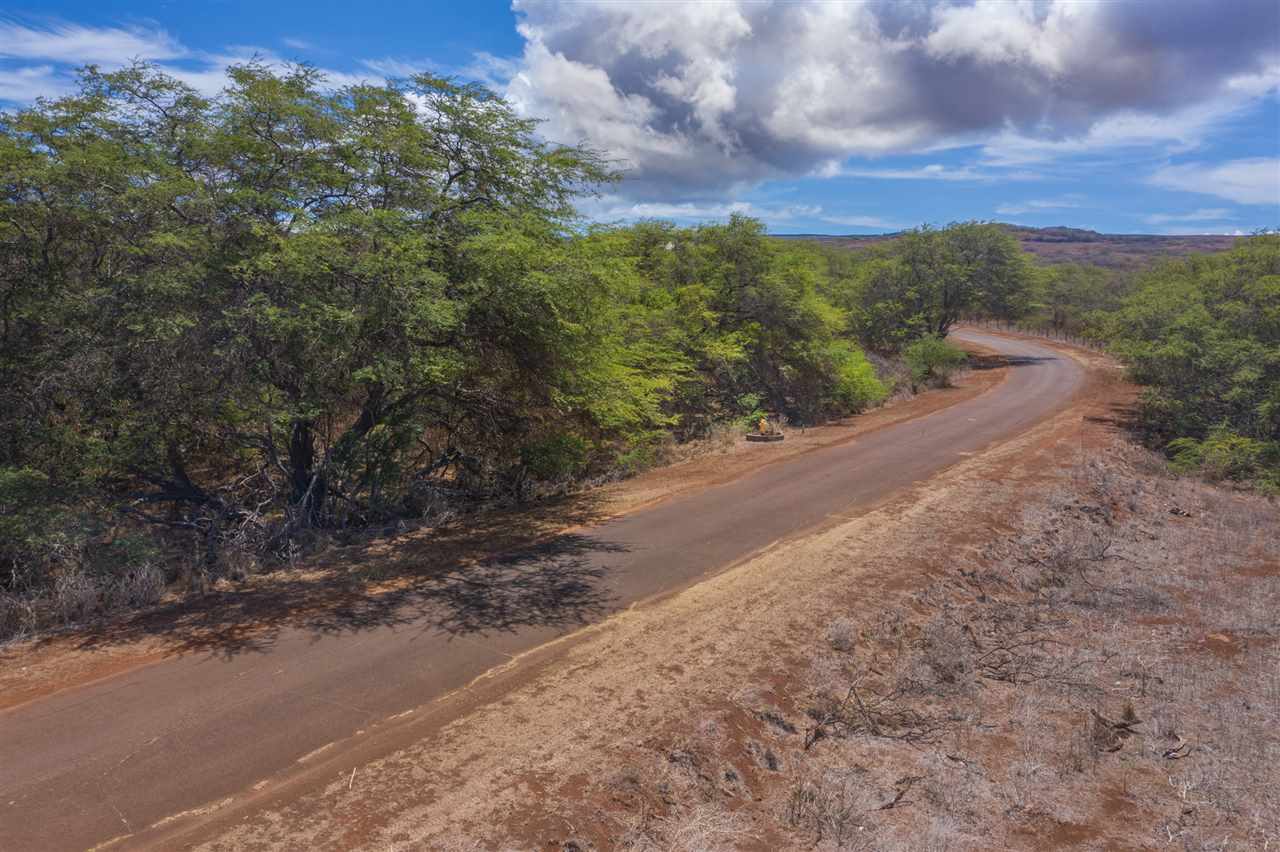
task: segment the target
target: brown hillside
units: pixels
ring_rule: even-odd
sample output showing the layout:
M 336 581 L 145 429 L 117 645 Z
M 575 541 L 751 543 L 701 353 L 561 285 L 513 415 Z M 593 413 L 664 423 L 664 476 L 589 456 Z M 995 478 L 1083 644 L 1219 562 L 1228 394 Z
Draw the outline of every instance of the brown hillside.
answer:
M 1013 225 L 1005 225 L 1019 240 L 1024 250 L 1047 263 L 1086 263 L 1105 267 L 1127 269 L 1141 267 L 1163 258 L 1180 257 L 1199 252 L 1215 252 L 1227 250 L 1234 244 L 1236 237 L 1221 235 L 1187 235 L 1105 234 L 1090 230 L 1065 227 L 1035 228 Z M 851 248 L 860 248 L 895 238 L 897 234 L 865 235 L 831 235 L 797 234 L 779 236 L 790 239 L 808 239 Z

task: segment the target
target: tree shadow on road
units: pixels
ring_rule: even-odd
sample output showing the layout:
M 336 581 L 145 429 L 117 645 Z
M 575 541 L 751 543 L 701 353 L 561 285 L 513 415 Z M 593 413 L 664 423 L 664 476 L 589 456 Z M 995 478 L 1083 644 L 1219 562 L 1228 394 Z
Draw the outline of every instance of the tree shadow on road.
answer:
M 970 353 L 967 368 L 974 370 L 989 370 L 1009 367 L 1032 366 L 1041 363 L 1061 360 L 1055 356 L 1020 356 L 996 354 L 976 353 Z
M 269 650 L 286 630 L 300 630 L 317 638 L 398 626 L 449 636 L 510 632 L 529 627 L 548 627 L 567 630 L 599 619 L 616 608 L 614 596 L 605 583 L 608 569 L 599 565 L 601 555 L 627 551 L 623 546 L 588 535 L 565 533 L 491 559 L 453 561 L 426 566 L 403 562 L 376 585 L 312 576 L 273 576 L 268 583 L 209 594 L 129 618 L 84 629 L 76 647 L 87 650 L 159 637 L 173 653 L 207 653 L 226 658 Z

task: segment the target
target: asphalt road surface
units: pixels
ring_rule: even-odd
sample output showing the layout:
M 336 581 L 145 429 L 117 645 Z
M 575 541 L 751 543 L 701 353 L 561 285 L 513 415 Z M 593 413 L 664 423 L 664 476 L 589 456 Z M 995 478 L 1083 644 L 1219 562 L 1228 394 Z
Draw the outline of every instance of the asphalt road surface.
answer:
M 456 570 L 435 583 L 373 603 L 359 603 L 265 636 L 241 637 L 230 627 L 204 648 L 0 712 L 0 849 L 27 852 L 86 848 L 126 834 L 126 846 L 157 844 L 154 826 L 170 817 L 244 793 L 264 778 L 280 779 L 314 751 L 453 690 L 518 654 L 642 600 L 689 584 L 774 542 L 917 482 L 998 440 L 1017 435 L 1065 403 L 1082 386 L 1084 371 L 1075 361 L 1034 342 L 965 330 L 952 335 L 1000 351 L 1014 364 L 1005 382 L 969 401 L 756 471 L 729 483 L 677 497 L 498 561 Z

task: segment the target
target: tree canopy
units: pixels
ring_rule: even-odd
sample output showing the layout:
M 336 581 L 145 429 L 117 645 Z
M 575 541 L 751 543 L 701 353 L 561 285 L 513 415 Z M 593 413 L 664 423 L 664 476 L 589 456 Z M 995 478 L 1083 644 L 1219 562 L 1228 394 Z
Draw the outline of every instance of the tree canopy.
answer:
M 628 467 L 665 442 L 699 437 L 718 425 L 774 411 L 802 423 L 857 412 L 890 391 L 863 349 L 890 353 L 925 334 L 942 334 L 966 311 L 1019 311 L 1029 280 L 1015 243 L 995 227 L 974 222 L 912 232 L 888 249 L 863 258 L 767 237 L 762 223 L 744 217 L 688 229 L 661 222 L 604 227 L 579 220 L 574 200 L 617 177 L 593 149 L 550 145 L 537 136 L 537 124 L 482 86 L 422 75 L 394 83 L 330 88 L 313 68 L 249 63 L 230 68 L 227 89 L 210 98 L 142 63 L 112 74 L 86 68 L 77 93 L 0 117 L 0 427 L 0 563 L 9 568 L 0 593 L 17 591 L 63 570 L 117 570 L 124 562 L 94 556 L 118 524 L 137 533 L 145 547 L 198 541 L 203 569 L 214 573 L 231 539 L 264 554 L 289 554 L 302 532 L 423 515 L 440 494 L 521 500 L 540 487 Z
M 1226 465 L 1239 476 L 1259 475 L 1280 482 L 1280 334 L 1280 235 L 1268 234 L 1241 240 L 1232 251 L 1165 264 L 1142 277 L 1137 287 L 1110 320 L 1106 330 L 1115 351 L 1129 364 L 1133 379 L 1146 386 L 1142 401 L 1143 425 L 1158 444 L 1181 440 L 1173 449 L 1190 462 L 1195 460 L 1201 442 L 1213 439 L 1220 451 L 1231 446 L 1253 463 Z
M 1031 268 L 1016 239 L 1001 225 L 976 221 L 956 223 L 940 230 L 927 226 L 905 232 L 883 248 L 869 252 L 866 260 L 856 265 L 854 273 L 860 280 L 856 312 L 859 335 L 872 347 L 895 349 L 922 335 L 944 336 L 964 316 L 983 315 L 1010 318 L 1021 315 L 1029 307 L 1031 294 Z

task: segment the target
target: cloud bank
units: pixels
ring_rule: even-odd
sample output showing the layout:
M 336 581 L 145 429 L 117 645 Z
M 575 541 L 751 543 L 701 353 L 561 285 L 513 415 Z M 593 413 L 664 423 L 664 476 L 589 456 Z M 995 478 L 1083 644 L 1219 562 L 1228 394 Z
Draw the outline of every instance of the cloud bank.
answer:
M 555 141 L 587 144 L 605 151 L 628 176 L 614 194 L 589 206 L 599 216 L 720 216 L 744 210 L 772 222 L 823 222 L 868 228 L 893 225 L 874 211 L 823 210 L 814 204 L 727 204 L 768 180 L 836 178 L 985 185 L 1058 178 L 1069 181 L 1104 158 L 1143 165 L 1133 178 L 1161 188 L 1197 193 L 1249 205 L 1280 205 L 1280 160 L 1254 147 L 1221 161 L 1204 150 L 1218 131 L 1256 111 L 1280 87 L 1280 5 L 1272 0 L 1169 0 L 1156 5 L 1144 0 L 874 0 L 860 3 L 807 0 L 671 0 L 659 4 L 609 0 L 514 0 L 524 51 L 505 58 L 479 52 L 459 73 L 502 90 Z M 74 67 L 91 62 L 110 69 L 143 58 L 209 95 L 226 85 L 225 66 L 255 57 L 270 64 L 283 61 L 270 48 L 230 46 L 201 50 L 188 47 L 158 25 L 85 26 L 73 23 L 27 24 L 0 19 L 0 102 L 23 103 L 72 91 Z M 413 74 L 431 62 L 348 56 L 343 70 L 322 69 L 334 86 Z M 1075 206 L 1044 200 L 1006 201 L 996 209 L 1005 216 Z M 281 37 L 284 52 L 309 50 L 309 42 Z M 906 165 L 875 159 L 920 154 Z
M 527 114 L 548 120 L 543 132 L 561 142 L 583 141 L 606 150 L 628 170 L 627 192 L 639 198 L 693 197 L 731 190 L 771 178 L 839 172 L 845 158 L 923 152 L 964 145 L 983 145 L 990 166 L 1011 166 L 1129 145 L 1167 144 L 1169 152 L 1190 150 L 1219 122 L 1275 88 L 1280 75 L 1280 6 L 1272 0 L 1236 0 L 1230 6 L 1198 0 L 1165 3 L 988 0 L 965 4 L 747 2 L 634 4 L 595 0 L 515 0 L 525 47 L 507 82 L 507 92 Z M 946 179 L 965 175 L 937 170 L 907 176 Z

